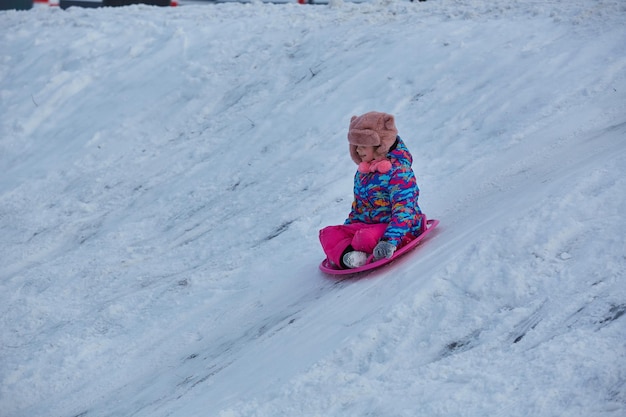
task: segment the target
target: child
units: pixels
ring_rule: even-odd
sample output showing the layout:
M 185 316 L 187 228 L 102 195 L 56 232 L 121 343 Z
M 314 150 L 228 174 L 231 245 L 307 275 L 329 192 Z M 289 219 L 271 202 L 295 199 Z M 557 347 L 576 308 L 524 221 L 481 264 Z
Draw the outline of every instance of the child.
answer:
M 352 116 L 348 133 L 350 155 L 358 167 L 354 180 L 354 198 L 351 211 L 343 225 L 329 226 L 321 230 L 319 236 L 322 247 L 330 263 L 342 268 L 355 268 L 365 265 L 371 253 L 375 260 L 383 258 L 391 258 L 396 249 L 409 240 L 421 233 L 423 216 L 418 205 L 419 189 L 411 166 L 413 158 L 398 134 L 393 115 L 377 112 L 369 112 L 360 116 Z

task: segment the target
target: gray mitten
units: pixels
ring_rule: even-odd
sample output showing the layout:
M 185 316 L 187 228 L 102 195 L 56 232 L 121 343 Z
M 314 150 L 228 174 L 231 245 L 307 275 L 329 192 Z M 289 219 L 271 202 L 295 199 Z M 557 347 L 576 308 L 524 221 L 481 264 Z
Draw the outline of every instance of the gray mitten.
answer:
M 378 260 L 384 258 L 391 258 L 397 247 L 386 241 L 380 240 L 374 249 L 373 254 L 375 259 Z

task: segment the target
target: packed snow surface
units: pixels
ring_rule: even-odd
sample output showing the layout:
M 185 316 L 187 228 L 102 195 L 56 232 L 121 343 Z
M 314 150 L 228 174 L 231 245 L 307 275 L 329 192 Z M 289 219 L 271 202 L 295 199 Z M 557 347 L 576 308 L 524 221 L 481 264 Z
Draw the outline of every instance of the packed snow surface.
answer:
M 386 1 L 305 6 L 294 4 L 183 4 L 175 9 L 139 6 L 93 9 L 46 7 L 0 13 L 0 416 L 5 417 L 312 417 L 521 416 L 624 417 L 626 410 L 626 3 L 620 0 L 521 1 L 507 0 L 431 0 L 424 2 Z M 358 278 L 341 280 L 320 273 L 319 228 L 343 222 L 350 208 L 355 167 L 348 154 L 346 135 L 350 116 L 374 110 L 395 114 L 400 134 L 414 155 L 423 211 L 442 224 L 417 250 L 386 267 Z

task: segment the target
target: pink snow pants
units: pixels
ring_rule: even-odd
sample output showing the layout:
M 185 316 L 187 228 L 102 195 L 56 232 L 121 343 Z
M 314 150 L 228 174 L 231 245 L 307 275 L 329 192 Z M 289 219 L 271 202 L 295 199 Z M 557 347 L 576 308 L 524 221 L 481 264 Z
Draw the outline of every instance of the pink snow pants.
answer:
M 360 223 L 352 223 L 354 224 L 329 226 L 319 231 L 319 238 L 323 249 L 329 261 L 338 266 L 342 265 L 341 258 L 345 250 L 350 246 L 355 250 L 364 252 L 371 254 L 378 242 L 384 234 L 388 225 L 383 223 L 372 224 Z

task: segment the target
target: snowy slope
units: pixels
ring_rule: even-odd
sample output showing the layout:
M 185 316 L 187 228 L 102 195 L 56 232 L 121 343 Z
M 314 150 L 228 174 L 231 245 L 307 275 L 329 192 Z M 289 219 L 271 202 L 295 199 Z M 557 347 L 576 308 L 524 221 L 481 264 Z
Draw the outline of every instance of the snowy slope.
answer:
M 186 5 L 176 8 L 59 9 L 40 7 L 27 12 L 0 11 L 0 417 L 77 416 L 273 417 L 280 416 L 624 416 L 626 412 L 626 220 L 626 6 L 619 0 L 545 2 L 444 0 L 421 2 L 332 3 L 328 6 L 253 4 Z M 415 253 L 359 280 L 339 281 L 319 273 L 318 229 L 343 221 L 349 210 L 354 166 L 347 153 L 346 132 L 350 116 L 371 110 L 394 113 L 401 135 L 413 153 L 424 212 L 442 221 L 437 233 Z

